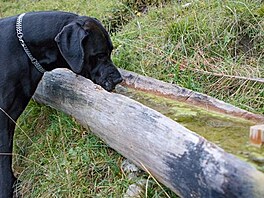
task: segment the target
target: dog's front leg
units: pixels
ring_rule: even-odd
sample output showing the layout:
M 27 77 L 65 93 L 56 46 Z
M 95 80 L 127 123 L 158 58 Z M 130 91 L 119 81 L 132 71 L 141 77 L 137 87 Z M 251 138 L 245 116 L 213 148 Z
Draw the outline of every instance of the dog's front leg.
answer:
M 0 112 L 0 198 L 9 198 L 13 197 L 13 186 L 16 179 L 13 174 L 12 167 L 12 155 L 13 137 L 15 125 L 8 117 L 2 112 Z

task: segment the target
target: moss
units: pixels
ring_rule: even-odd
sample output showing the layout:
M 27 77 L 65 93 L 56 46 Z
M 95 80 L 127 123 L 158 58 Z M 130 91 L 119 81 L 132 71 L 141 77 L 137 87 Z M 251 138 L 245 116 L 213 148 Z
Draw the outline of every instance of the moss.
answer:
M 259 164 L 256 160 L 253 160 L 252 155 L 264 156 L 264 148 L 261 149 L 251 146 L 249 142 L 249 130 L 250 126 L 255 125 L 255 123 L 247 120 L 216 112 L 208 110 L 195 106 L 185 103 L 165 98 L 151 94 L 131 89 L 127 89 L 121 93 L 126 95 L 156 110 L 177 122 L 181 124 L 192 131 L 204 137 L 208 140 L 216 144 L 225 150 L 225 151 L 236 155 L 242 159 L 255 165 L 259 170 L 263 171 L 263 164 Z

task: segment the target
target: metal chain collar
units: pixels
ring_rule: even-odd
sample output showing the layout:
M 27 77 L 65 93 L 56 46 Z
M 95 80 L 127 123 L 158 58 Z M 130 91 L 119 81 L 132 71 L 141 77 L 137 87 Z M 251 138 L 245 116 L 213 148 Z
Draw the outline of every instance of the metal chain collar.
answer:
M 19 15 L 16 22 L 16 30 L 18 39 L 20 43 L 28 57 L 31 61 L 34 66 L 35 66 L 38 71 L 42 73 L 46 72 L 46 71 L 40 64 L 32 55 L 25 42 L 23 39 L 22 24 L 22 20 L 25 14 L 24 12 L 23 14 Z

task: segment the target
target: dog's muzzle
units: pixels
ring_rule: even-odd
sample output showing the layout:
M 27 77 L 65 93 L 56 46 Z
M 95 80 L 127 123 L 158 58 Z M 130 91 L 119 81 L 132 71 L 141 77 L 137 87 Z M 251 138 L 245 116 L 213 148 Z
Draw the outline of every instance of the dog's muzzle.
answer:
M 103 87 L 105 90 L 110 91 L 114 90 L 116 85 L 122 82 L 123 80 L 120 73 L 116 67 L 112 64 L 111 64 L 107 66 L 102 65 L 98 67 L 95 71 L 92 71 L 91 76 L 91 80 L 95 83 Z

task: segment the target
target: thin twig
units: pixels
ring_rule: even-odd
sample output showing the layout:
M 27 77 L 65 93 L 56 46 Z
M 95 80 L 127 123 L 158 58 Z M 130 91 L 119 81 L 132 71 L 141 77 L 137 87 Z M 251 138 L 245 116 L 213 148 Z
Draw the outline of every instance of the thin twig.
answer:
M 161 189 L 163 191 L 167 198 L 171 198 L 170 197 L 168 194 L 161 185 L 151 173 L 145 166 L 144 164 L 140 162 L 140 163 L 143 168 L 155 182 Z
M 225 74 L 215 73 L 207 71 L 196 69 L 187 68 L 189 69 L 189 70 L 200 73 L 205 74 L 206 74 L 219 77 L 223 77 L 236 79 L 248 81 L 252 81 L 262 83 L 264 83 L 264 78 L 256 78 L 241 76 L 229 75 Z M 183 68 L 182 70 L 184 70 Z

